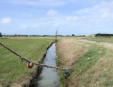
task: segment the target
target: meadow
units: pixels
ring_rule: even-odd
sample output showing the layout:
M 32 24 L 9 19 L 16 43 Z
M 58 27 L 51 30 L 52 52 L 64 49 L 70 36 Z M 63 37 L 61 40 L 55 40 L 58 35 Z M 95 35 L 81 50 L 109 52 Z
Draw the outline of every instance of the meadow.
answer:
M 7 50 L 0 46 L 0 84 L 6 87 L 6 86 L 10 86 L 10 84 L 28 79 L 29 79 L 29 75 L 31 75 L 33 70 L 27 68 L 27 64 L 26 63 L 21 61 L 18 57 L 11 53 Z M 45 37 L 46 38 L 42 37 L 32 38 L 33 37 L 26 38 L 22 38 L 16 37 L 18 38 L 0 38 L 0 42 L 1 42 L 18 53 L 24 57 L 29 59 L 30 60 L 34 62 L 38 62 L 38 61 L 46 51 L 47 49 L 47 48 L 53 40 L 53 38 Z
M 87 37 L 83 39 L 85 39 L 93 41 L 102 42 L 106 42 L 113 43 L 113 36 L 109 37 L 111 36 L 107 37 L 97 36 L 99 37 Z
M 56 43 L 56 47 L 57 57 L 56 55 L 57 60 L 57 64 L 59 67 L 70 68 L 70 76 L 67 76 L 67 78 L 62 70 L 59 70 L 60 83 L 60 87 L 112 87 L 113 85 L 113 56 L 112 52 L 113 50 L 113 46 L 112 41 L 113 43 L 113 37 L 58 37 L 58 42 Z M 21 61 L 18 57 L 11 53 L 7 50 L 0 46 L 0 85 L 2 85 L 5 87 L 11 86 L 10 85 L 10 84 L 18 82 L 18 83 L 24 80 L 29 79 L 29 76 L 32 74 L 33 70 L 34 69 L 28 69 L 26 63 Z M 50 37 L 31 37 L 27 38 L 23 37 L 12 37 L 8 38 L 0 38 L 0 42 L 4 43 L 4 44 L 18 53 L 24 57 L 34 62 L 38 62 L 38 61 L 46 51 L 46 49 L 52 41 L 53 43 L 54 38 Z
M 112 87 L 113 85 L 113 68 L 112 70 L 113 62 L 113 56 L 112 52 L 113 50 L 113 46 L 112 42 L 113 38 L 112 37 L 110 38 L 102 37 L 98 38 L 94 37 L 89 37 L 79 38 L 73 37 L 71 38 L 59 38 L 59 40 L 57 44 L 57 62 L 58 66 L 60 66 L 67 67 L 71 69 L 70 72 L 70 76 L 69 76 L 65 78 L 64 72 L 63 71 L 59 71 L 60 80 L 61 86 L 59 87 Z

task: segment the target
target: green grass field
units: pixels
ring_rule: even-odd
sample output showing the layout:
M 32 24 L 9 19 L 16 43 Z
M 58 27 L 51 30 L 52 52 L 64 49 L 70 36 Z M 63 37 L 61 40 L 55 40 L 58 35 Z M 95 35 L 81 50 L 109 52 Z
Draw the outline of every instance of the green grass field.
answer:
M 0 46 L 0 84 L 5 85 L 9 85 L 14 82 L 19 81 L 23 79 L 24 79 L 31 74 L 32 70 L 27 68 L 27 66 L 25 62 L 21 62 L 21 61 L 18 57 L 11 53 L 7 50 Z M 28 39 L 24 38 L 0 38 L 0 42 L 4 43 L 7 46 L 20 54 L 24 57 L 36 62 L 38 61 L 38 60 L 42 55 L 42 54 L 46 52 L 46 49 L 48 46 L 53 40 L 53 38 L 27 38 Z

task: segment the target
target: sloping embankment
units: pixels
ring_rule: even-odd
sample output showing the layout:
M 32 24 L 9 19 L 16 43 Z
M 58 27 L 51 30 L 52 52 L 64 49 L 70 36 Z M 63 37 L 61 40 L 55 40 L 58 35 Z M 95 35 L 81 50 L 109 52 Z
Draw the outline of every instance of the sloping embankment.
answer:
M 71 68 L 70 75 L 69 77 L 65 79 L 64 73 L 61 71 L 59 71 L 61 86 L 59 87 L 104 87 L 104 83 L 104 79 L 106 79 L 105 77 L 101 77 L 101 80 L 99 75 L 98 77 L 98 73 L 95 72 L 99 72 L 101 71 L 97 71 L 93 69 L 94 67 L 99 66 L 98 63 L 101 59 L 102 61 L 104 56 L 105 56 L 106 52 L 106 48 L 103 48 L 105 47 L 99 45 L 99 47 L 97 44 L 93 43 L 88 43 L 74 39 L 63 39 L 61 40 L 57 43 L 57 64 L 60 66 L 68 67 Z M 105 74 L 102 70 L 103 75 Z M 97 83 L 95 86 L 94 82 Z M 107 76 L 110 74 L 106 74 Z M 95 80 L 98 79 L 99 81 Z M 106 60 L 105 58 L 104 61 Z M 112 86 L 107 86 L 110 87 Z M 95 77 L 96 75 L 96 79 Z M 101 84 L 102 82 L 103 84 Z M 101 70 L 101 67 L 100 68 Z
M 16 83 L 11 84 L 11 86 L 9 87 L 33 87 L 35 82 L 35 80 L 40 74 L 42 70 L 42 67 L 38 66 L 34 66 L 32 70 L 32 73 L 30 74 L 31 75 L 26 78 L 24 78 L 20 81 Z M 45 53 L 43 53 L 43 55 L 38 59 L 37 63 L 42 63 L 46 55 L 47 51 L 51 46 L 53 43 L 56 43 L 54 42 L 52 42 L 47 48 Z

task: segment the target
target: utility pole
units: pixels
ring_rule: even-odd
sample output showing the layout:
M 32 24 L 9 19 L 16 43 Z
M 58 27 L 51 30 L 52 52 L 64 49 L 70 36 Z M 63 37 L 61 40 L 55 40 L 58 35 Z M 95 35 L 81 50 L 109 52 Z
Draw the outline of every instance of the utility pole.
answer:
M 55 42 L 57 42 L 57 37 L 58 31 L 56 30 Z
M 0 37 L 2 37 L 2 33 L 0 31 Z

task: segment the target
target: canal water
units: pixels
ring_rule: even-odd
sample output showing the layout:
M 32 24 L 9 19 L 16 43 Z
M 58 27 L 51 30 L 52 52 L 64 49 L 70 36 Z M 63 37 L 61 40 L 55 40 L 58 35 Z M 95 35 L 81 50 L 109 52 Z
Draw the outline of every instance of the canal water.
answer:
M 42 72 L 38 78 L 38 79 L 37 83 L 35 87 L 59 87 L 59 77 L 56 69 L 50 68 L 48 68 L 44 67 L 42 71 Z M 54 44 L 48 49 L 44 62 L 44 64 L 51 65 L 52 66 L 56 66 L 56 44 Z

